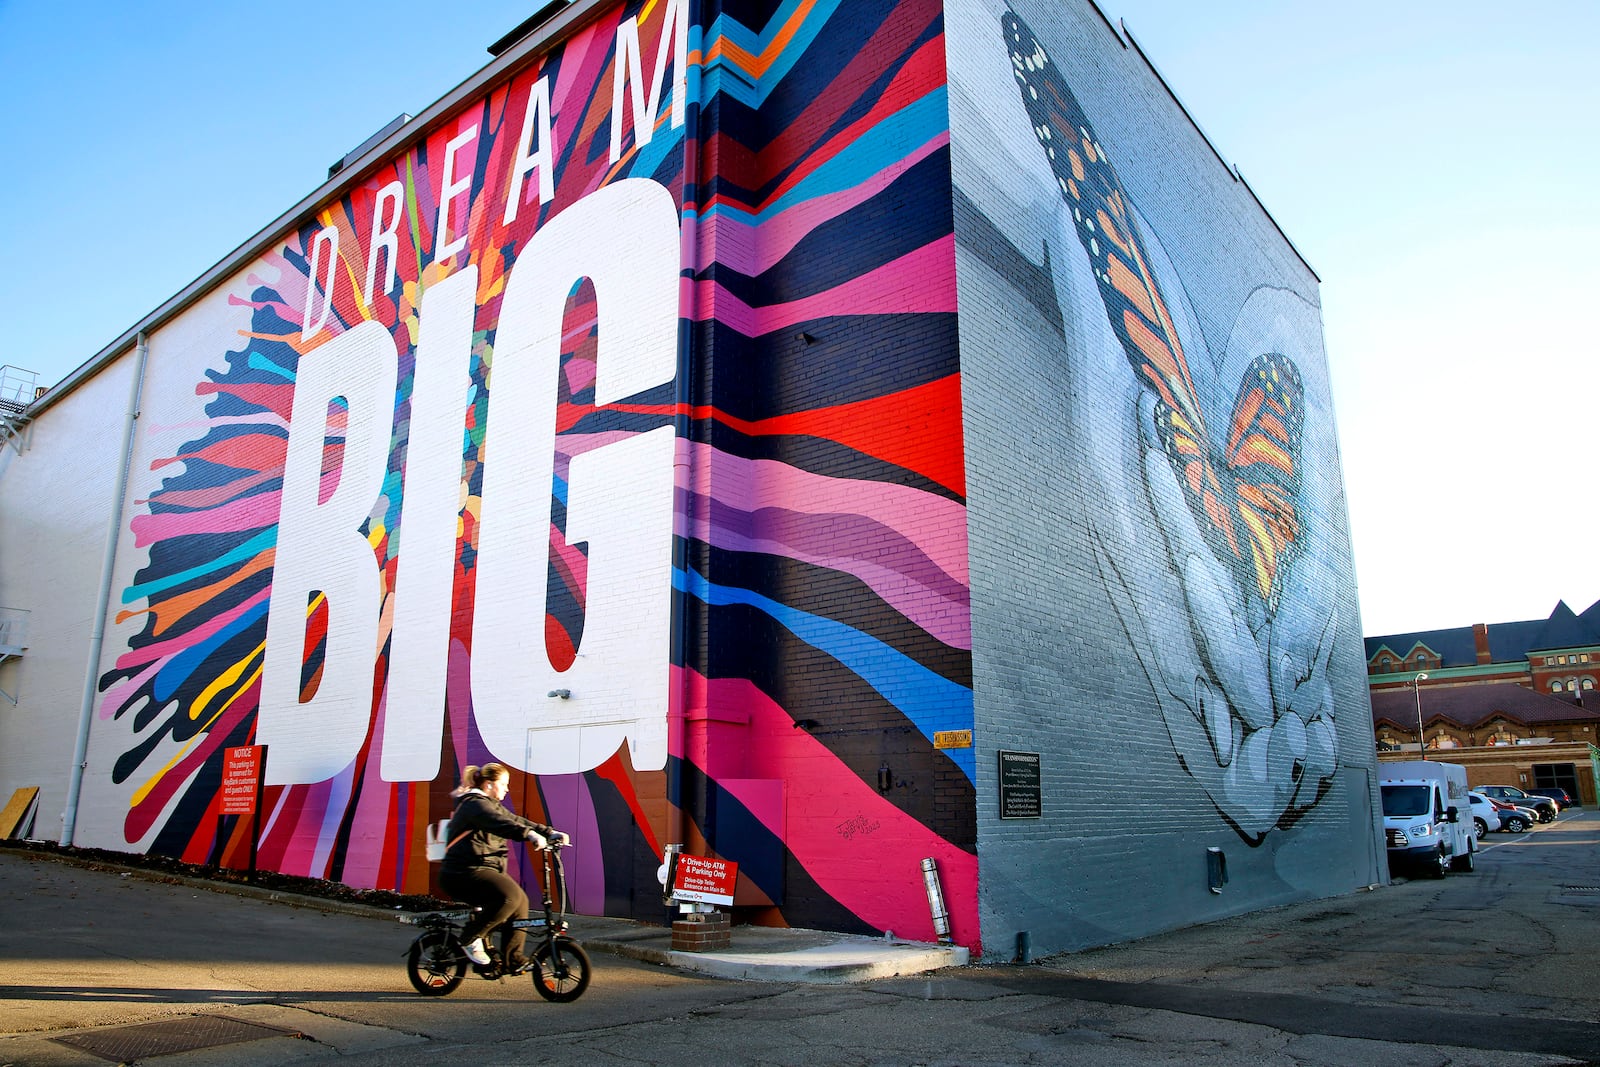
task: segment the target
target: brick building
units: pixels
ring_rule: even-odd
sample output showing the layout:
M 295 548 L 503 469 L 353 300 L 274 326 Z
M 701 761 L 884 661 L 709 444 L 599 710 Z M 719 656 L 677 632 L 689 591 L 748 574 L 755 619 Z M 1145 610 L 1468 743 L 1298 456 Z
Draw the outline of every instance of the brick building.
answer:
M 427 853 L 462 765 L 507 763 L 517 809 L 573 832 L 569 885 L 579 911 L 663 919 L 656 873 L 667 844 L 737 863 L 736 920 L 934 937 L 923 863 L 933 861 L 956 941 L 995 957 L 1082 947 L 1372 883 L 1381 878 L 1372 735 L 1316 276 L 1187 115 L 1129 36 L 1087 0 L 822 0 L 800 3 L 578 0 L 528 32 L 458 89 L 338 168 L 324 185 L 33 405 L 17 447 L 0 449 L 0 607 L 27 613 L 27 648 L 0 666 L 0 797 L 39 788 L 38 832 L 73 843 L 238 865 L 249 852 L 250 820 L 219 813 L 226 750 L 266 747 L 261 866 L 415 892 L 432 885 Z M 1208 848 L 1226 853 L 1227 886 L 1209 885 Z
M 1594 691 L 1600 673 L 1600 601 L 1577 615 L 1562 601 L 1547 619 L 1473 626 L 1366 638 L 1375 738 L 1381 752 L 1409 752 L 1413 759 L 1421 744 L 1467 766 L 1471 784 L 1561 786 L 1594 805 L 1600 763 L 1600 694 Z
M 1467 684 L 1507 682 L 1580 702 L 1600 682 L 1600 601 L 1577 615 L 1562 601 L 1546 619 L 1460 627 L 1366 638 L 1367 670 L 1373 693 L 1408 686 L 1419 671 L 1430 674 L 1423 684 L 1430 687 L 1455 687 Z

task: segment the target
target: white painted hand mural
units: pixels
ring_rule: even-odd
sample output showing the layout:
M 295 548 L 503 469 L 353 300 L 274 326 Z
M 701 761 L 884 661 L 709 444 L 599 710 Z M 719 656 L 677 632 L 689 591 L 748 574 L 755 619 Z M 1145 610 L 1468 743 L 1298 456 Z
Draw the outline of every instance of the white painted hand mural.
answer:
M 1083 501 L 1101 577 L 1129 645 L 1148 681 L 1177 758 L 1229 824 L 1252 845 L 1300 818 L 1324 796 L 1340 761 L 1328 669 L 1337 628 L 1327 517 L 1342 511 L 1336 449 L 1324 402 L 1308 417 L 1299 367 L 1324 364 L 1316 306 L 1290 290 L 1261 285 L 1233 309 L 1206 304 L 1213 328 L 1233 322 L 1224 344 L 1210 344 L 1190 306 L 1183 273 L 1168 259 L 1155 228 L 1141 215 L 1068 83 L 1027 25 L 1002 3 L 951 12 L 975 33 L 983 23 L 999 29 L 995 54 L 967 71 L 968 96 L 952 105 L 982 118 L 957 141 L 958 172 L 981 181 L 988 220 L 1054 287 L 1071 381 L 1062 405 L 1077 430 L 1091 488 Z M 978 103 L 1008 96 L 1019 106 L 998 111 Z
M 1253 625 L 1249 590 L 1240 586 L 1235 569 L 1218 559 L 1202 534 L 1154 428 L 1157 399 L 1147 391 L 1139 399 L 1143 485 L 1181 601 L 1171 602 L 1169 585 L 1154 586 L 1129 576 L 1128 560 L 1138 551 L 1119 530 L 1099 529 L 1096 547 L 1103 573 L 1126 632 L 1151 681 L 1176 752 L 1224 816 L 1248 839 L 1258 840 L 1274 826 L 1292 822 L 1318 801 L 1339 763 L 1328 674 L 1335 617 L 1312 583 L 1321 572 L 1307 553 L 1301 553 L 1286 575 L 1275 613 L 1270 617 L 1257 608 Z M 1264 290 L 1267 303 L 1282 295 Z

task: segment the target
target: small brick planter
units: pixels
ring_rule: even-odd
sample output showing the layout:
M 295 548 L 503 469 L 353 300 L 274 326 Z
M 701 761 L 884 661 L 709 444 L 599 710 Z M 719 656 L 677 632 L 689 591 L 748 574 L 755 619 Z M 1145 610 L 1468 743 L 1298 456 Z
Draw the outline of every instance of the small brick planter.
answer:
M 731 917 L 726 913 L 694 913 L 673 922 L 671 946 L 673 951 L 696 952 L 724 950 L 731 947 Z

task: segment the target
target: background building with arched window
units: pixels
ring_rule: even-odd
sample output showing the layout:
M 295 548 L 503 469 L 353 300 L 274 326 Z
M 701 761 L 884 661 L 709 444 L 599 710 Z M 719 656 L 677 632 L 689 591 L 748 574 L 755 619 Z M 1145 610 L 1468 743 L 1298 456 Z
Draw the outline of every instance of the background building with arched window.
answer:
M 1594 691 L 1600 675 L 1600 601 L 1578 615 L 1562 601 L 1546 619 L 1471 626 L 1365 638 L 1375 737 L 1380 753 L 1415 754 L 1421 748 L 1449 751 L 1449 760 L 1466 764 L 1471 785 L 1564 786 L 1587 804 L 1595 804 L 1600 773 L 1600 695 Z

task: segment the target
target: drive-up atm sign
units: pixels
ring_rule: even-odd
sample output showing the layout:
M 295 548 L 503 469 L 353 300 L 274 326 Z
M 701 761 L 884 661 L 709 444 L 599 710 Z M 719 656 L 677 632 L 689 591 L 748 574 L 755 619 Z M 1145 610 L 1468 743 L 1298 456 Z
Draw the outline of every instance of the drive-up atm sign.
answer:
M 681 854 L 677 859 L 673 883 L 673 897 L 680 902 L 699 902 L 732 906 L 737 875 L 737 864 L 732 861 Z

